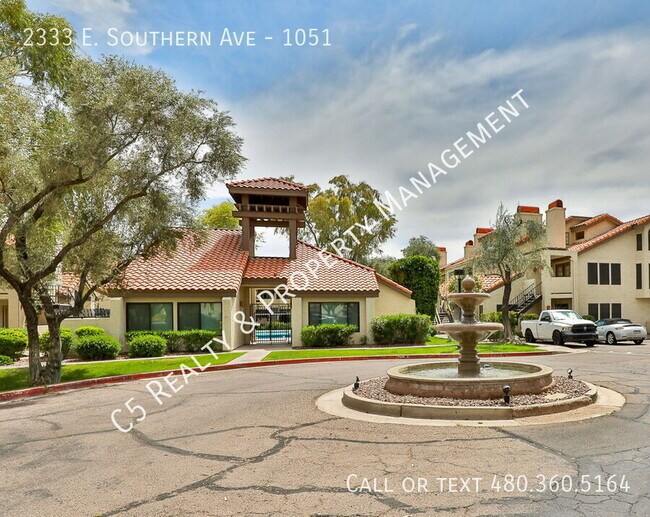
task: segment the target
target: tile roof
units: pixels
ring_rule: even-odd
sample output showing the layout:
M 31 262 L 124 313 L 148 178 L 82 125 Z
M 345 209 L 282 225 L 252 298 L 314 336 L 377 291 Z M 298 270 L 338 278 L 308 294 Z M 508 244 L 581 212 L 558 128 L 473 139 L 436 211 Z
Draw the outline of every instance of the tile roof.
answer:
M 458 259 L 457 259 L 445 265 L 445 266 L 441 269 L 446 270 L 453 266 L 458 265 L 467 261 L 469 261 L 470 260 L 463 257 Z
M 241 250 L 241 230 L 211 230 L 206 241 L 196 245 L 189 231 L 180 241 L 176 250 L 169 256 L 162 254 L 146 260 L 137 260 L 128 267 L 121 285 L 111 290 L 144 291 L 238 291 L 243 280 L 270 280 L 289 284 L 291 291 L 330 292 L 379 292 L 379 281 L 408 295 L 412 291 L 375 272 L 372 268 L 338 256 L 307 243 L 298 241 L 295 259 L 272 257 L 249 257 L 247 252 Z M 323 260 L 333 265 L 329 269 Z M 309 267 L 316 273 L 311 274 Z
M 608 213 L 604 213 L 597 216 L 588 219 L 572 227 L 572 230 L 584 228 L 598 223 L 605 220 L 609 220 L 616 225 L 624 224 L 622 221 Z
M 498 275 L 487 275 L 483 277 L 482 290 L 485 292 L 491 292 L 504 285 L 503 279 Z
M 584 242 L 567 247 L 567 250 L 572 251 L 582 252 L 604 242 L 638 226 L 643 225 L 650 222 L 650 214 L 624 223 L 596 237 Z
M 194 241 L 193 235 L 189 232 L 181 239 L 176 250 L 169 256 L 160 254 L 147 260 L 136 260 L 126 270 L 121 288 L 130 291 L 186 291 L 217 290 L 236 291 L 240 286 L 248 257 L 248 253 L 240 249 L 241 235 L 239 230 L 229 230 L 217 229 L 211 231 L 206 241 L 197 245 Z
M 376 273 L 373 269 L 328 252 L 323 252 L 325 260 L 333 266 L 329 269 L 320 256 L 321 249 L 305 242 L 299 241 L 296 250 L 296 259 L 269 257 L 257 257 L 249 259 L 244 274 L 245 279 L 273 279 L 288 284 L 292 292 L 311 291 L 320 291 L 363 292 L 379 290 Z M 315 273 L 311 274 L 308 268 L 308 261 Z
M 246 179 L 228 183 L 226 185 L 227 188 L 255 188 L 266 189 L 287 190 L 296 191 L 305 190 L 308 188 L 303 184 L 278 178 L 266 177 L 267 178 Z
M 517 212 L 528 213 L 540 213 L 540 211 L 539 207 L 522 205 L 517 206 Z

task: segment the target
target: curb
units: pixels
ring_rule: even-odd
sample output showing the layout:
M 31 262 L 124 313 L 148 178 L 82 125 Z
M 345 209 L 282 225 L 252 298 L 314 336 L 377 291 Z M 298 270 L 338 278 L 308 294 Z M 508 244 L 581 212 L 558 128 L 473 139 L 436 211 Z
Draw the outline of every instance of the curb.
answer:
M 182 369 L 169 370 L 90 379 L 56 384 L 47 386 L 40 386 L 5 392 L 0 392 L 0 402 L 22 398 L 109 384 L 164 377 L 170 375 L 182 375 Z M 276 366 L 296 364 L 350 361 L 404 359 L 445 359 L 454 358 L 458 354 L 416 354 L 412 355 L 396 355 L 354 356 L 288 359 L 269 361 L 260 361 L 245 363 L 214 365 L 201 370 L 200 373 L 216 371 L 231 370 L 246 368 Z M 547 351 L 539 352 L 522 352 L 481 354 L 480 358 L 518 357 L 555 355 L 555 352 Z

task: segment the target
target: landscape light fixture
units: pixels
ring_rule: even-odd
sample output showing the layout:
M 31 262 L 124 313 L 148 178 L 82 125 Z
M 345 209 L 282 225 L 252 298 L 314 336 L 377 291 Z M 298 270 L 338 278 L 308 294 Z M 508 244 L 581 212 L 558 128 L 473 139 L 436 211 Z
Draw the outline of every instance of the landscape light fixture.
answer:
M 511 404 L 510 403 L 510 394 L 511 388 L 509 385 L 505 385 L 504 387 L 503 385 L 504 403 L 507 405 Z
M 457 278 L 458 288 L 457 287 L 457 292 L 462 292 L 461 283 L 462 278 L 465 274 L 465 273 L 464 269 L 456 269 L 455 271 L 454 269 L 454 274 Z
M 573 374 L 572 376 L 573 371 L 572 368 L 568 368 L 567 372 L 568 376 L 568 379 L 573 379 Z
M 359 390 L 358 389 L 360 385 L 360 380 L 358 376 L 357 376 L 353 386 L 353 391 Z

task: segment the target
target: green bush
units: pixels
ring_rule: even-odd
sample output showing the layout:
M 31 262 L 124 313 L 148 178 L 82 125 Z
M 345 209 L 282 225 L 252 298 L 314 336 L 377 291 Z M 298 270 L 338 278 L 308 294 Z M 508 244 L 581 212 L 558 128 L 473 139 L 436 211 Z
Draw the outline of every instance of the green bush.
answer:
M 105 335 L 105 330 L 99 327 L 93 326 L 82 326 L 75 329 L 75 333 L 77 337 L 83 337 L 90 336 Z
M 66 358 L 70 350 L 75 346 L 77 339 L 75 335 L 71 329 L 67 328 L 60 328 L 60 332 L 61 348 L 62 359 Z M 45 331 L 44 333 L 40 335 L 39 339 L 42 350 L 49 350 L 49 331 Z
M 27 334 L 25 329 L 13 328 L 4 328 L 0 330 L 0 355 L 8 356 L 12 358 L 17 359 L 21 356 L 23 351 L 27 348 L 28 342 Z
M 519 317 L 519 321 L 528 320 L 536 320 L 539 318 L 539 314 L 533 313 L 524 313 Z
M 117 357 L 121 349 L 121 343 L 111 336 L 105 334 L 103 335 L 91 335 L 79 338 L 75 348 L 81 359 L 92 360 L 113 359 Z
M 412 297 L 416 305 L 416 309 L 418 313 L 430 315 L 431 317 L 435 316 L 435 308 L 439 291 L 440 273 L 438 262 L 430 257 L 420 256 L 411 256 L 394 261 L 389 267 L 390 278 L 413 292 Z
M 4 366 L 13 364 L 15 360 L 10 357 L 4 355 L 0 355 L 0 366 Z
M 188 330 L 176 331 L 172 330 L 162 331 L 130 331 L 124 334 L 128 345 L 136 337 L 146 335 L 153 335 L 161 337 L 166 340 L 167 349 L 167 353 L 190 352 L 206 352 L 200 349 L 215 337 L 221 338 L 221 332 L 215 331 L 195 329 L 196 330 Z M 220 351 L 220 344 L 213 342 L 210 347 L 215 351 Z
M 420 314 L 395 314 L 397 315 L 382 316 L 372 319 L 371 324 L 371 329 L 375 342 L 379 344 L 422 344 L 426 342 L 430 334 L 431 324 L 431 319 L 428 315 Z
M 301 335 L 304 346 L 311 347 L 335 347 L 346 346 L 350 344 L 351 338 L 353 333 L 357 332 L 356 327 L 352 325 L 338 324 L 321 324 L 315 326 L 311 325 L 302 328 Z
M 582 316 L 583 319 L 591 321 L 596 321 L 596 318 L 594 316 L 587 314 Z
M 258 330 L 269 330 L 269 327 L 271 327 L 271 330 L 291 330 L 291 322 L 286 322 L 274 321 L 272 322 L 264 322 L 259 325 Z
M 163 337 L 154 335 L 141 335 L 133 338 L 130 342 L 130 355 L 133 357 L 158 357 L 164 355 L 167 350 L 167 342 Z
M 480 320 L 484 322 L 489 322 L 502 323 L 502 314 L 499 310 L 499 312 L 488 312 L 484 313 L 480 316 Z M 510 312 L 509 315 L 511 326 L 513 332 L 517 325 L 517 316 L 515 312 Z

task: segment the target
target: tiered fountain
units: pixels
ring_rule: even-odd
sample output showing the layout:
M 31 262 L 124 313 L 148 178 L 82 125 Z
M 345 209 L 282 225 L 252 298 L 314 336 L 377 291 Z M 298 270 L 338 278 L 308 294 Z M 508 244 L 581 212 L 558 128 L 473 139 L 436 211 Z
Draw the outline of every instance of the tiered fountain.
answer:
M 476 284 L 473 278 L 468 276 L 460 283 L 465 292 L 449 294 L 449 298 L 462 309 L 462 317 L 460 322 L 436 325 L 436 330 L 446 333 L 460 343 L 460 356 L 458 361 L 432 362 L 390 368 L 387 373 L 389 378 L 384 387 L 388 392 L 399 395 L 412 395 L 424 397 L 446 397 L 464 399 L 492 399 L 502 397 L 504 386 L 508 386 L 511 395 L 540 393 L 552 385 L 552 369 L 541 365 L 507 362 L 497 362 L 481 365 L 476 349 L 477 344 L 493 332 L 503 330 L 503 324 L 479 322 L 475 316 L 476 307 L 491 296 L 487 293 L 473 292 Z

